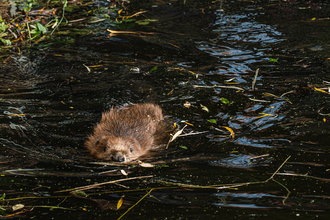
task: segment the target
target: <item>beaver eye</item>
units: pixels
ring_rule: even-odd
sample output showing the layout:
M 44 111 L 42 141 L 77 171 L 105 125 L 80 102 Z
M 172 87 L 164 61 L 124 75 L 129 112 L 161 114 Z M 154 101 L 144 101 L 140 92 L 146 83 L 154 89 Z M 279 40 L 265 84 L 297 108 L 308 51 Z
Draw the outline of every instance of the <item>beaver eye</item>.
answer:
M 130 152 L 133 152 L 133 148 L 130 148 Z
M 104 153 L 105 151 L 106 153 L 107 147 L 104 147 L 103 151 L 104 149 Z

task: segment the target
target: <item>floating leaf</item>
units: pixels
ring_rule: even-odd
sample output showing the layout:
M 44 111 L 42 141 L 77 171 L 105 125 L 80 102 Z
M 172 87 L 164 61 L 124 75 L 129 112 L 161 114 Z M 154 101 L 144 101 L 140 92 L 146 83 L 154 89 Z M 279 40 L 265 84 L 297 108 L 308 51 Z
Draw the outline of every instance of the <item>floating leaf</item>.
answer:
M 146 25 L 150 23 L 149 21 L 139 21 L 135 23 L 138 23 L 136 24 L 142 25 Z
M 278 61 L 278 57 L 277 59 L 271 58 L 270 58 L 268 62 L 269 62 L 277 63 Z
M 157 70 L 158 67 L 156 66 L 154 67 L 150 70 L 148 71 L 151 72 Z
M 172 137 L 170 141 L 171 142 L 175 140 L 183 131 L 187 125 L 185 125 L 182 129 L 176 132 Z
M 184 107 L 188 108 L 191 107 L 191 103 L 187 101 L 184 103 Z
M 14 211 L 24 208 L 24 205 L 22 204 L 17 204 L 13 206 L 12 209 Z
M 204 111 L 209 112 L 209 110 L 205 105 L 204 107 L 201 103 L 200 105 Z
M 144 163 L 140 164 L 140 166 L 146 168 L 150 168 L 154 167 L 154 165 L 149 163 Z
M 220 98 L 220 101 L 225 104 L 228 104 L 229 102 L 229 100 L 225 98 L 221 97 L 223 98 Z
M 165 164 L 161 165 L 158 165 L 156 168 L 156 169 L 164 167 L 169 167 L 169 165 Z
M 169 144 L 177 138 L 183 131 L 187 125 L 185 125 L 182 129 L 176 132 L 169 141 L 166 147 L 166 150 L 168 148 Z
M 231 133 L 230 135 L 233 139 L 235 137 L 235 133 L 234 132 L 231 128 L 225 126 L 221 126 L 226 129 Z
M 314 90 L 319 92 L 323 92 L 324 93 L 329 94 L 329 93 L 321 89 L 319 89 L 315 87 L 314 86 Z
M 183 122 L 188 125 L 192 126 L 194 125 L 188 122 Z
M 123 197 L 121 197 L 118 202 L 117 205 L 117 210 L 122 206 L 123 202 Z
M 79 196 L 85 197 L 89 196 L 83 191 L 72 191 L 72 194 Z
M 207 120 L 208 122 L 216 124 L 218 122 L 214 119 L 211 119 Z
M 174 90 L 173 88 L 167 95 L 170 95 Z
M 181 148 L 187 150 L 187 147 L 185 146 L 178 146 Z
M 128 175 L 126 171 L 121 169 L 120 171 L 123 175 L 127 176 Z

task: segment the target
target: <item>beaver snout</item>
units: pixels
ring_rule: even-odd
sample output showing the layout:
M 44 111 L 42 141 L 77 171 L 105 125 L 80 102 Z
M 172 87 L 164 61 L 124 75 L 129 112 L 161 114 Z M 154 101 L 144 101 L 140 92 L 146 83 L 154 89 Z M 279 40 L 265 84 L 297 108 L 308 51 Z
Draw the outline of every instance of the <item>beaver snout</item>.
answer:
M 126 160 L 125 156 L 121 153 L 119 152 L 111 156 L 111 160 L 114 161 L 121 162 L 125 162 Z

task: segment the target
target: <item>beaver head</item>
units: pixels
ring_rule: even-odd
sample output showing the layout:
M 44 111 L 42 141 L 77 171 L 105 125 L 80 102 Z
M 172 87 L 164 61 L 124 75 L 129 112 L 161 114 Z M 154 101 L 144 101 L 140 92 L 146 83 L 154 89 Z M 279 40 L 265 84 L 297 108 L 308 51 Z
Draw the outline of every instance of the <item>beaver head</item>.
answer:
M 102 136 L 95 144 L 94 152 L 92 152 L 92 155 L 99 159 L 104 160 L 109 160 L 121 162 L 128 162 L 133 160 L 137 158 L 145 153 L 142 149 L 139 143 L 135 138 L 129 137 L 122 137 L 106 136 Z

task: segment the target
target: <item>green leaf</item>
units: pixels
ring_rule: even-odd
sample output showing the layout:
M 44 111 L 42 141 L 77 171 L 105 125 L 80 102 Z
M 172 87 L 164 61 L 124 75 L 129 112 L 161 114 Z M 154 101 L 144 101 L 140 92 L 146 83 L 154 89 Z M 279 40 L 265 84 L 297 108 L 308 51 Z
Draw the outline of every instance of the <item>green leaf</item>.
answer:
M 220 98 L 220 101 L 225 104 L 228 104 L 229 102 L 229 100 L 225 98 L 221 97 L 223 98 Z
M 207 120 L 208 122 L 216 124 L 218 122 L 214 119 L 211 119 Z
M 48 33 L 47 32 L 47 28 L 42 25 L 43 24 L 37 23 L 37 26 L 38 30 L 44 34 Z
M 3 32 L 8 28 L 7 24 L 6 26 L 4 22 L 1 22 L 0 25 L 0 31 Z
M 277 59 L 271 58 L 270 58 L 268 62 L 269 62 L 277 63 L 278 61 L 278 57 Z
M 156 169 L 164 167 L 169 167 L 169 165 L 164 164 L 162 165 L 156 166 Z
M 5 192 L 1 197 L 0 199 L 2 200 L 5 199 Z
M 181 148 L 187 150 L 187 147 L 185 146 L 178 146 Z
M 158 67 L 156 66 L 154 67 L 150 70 L 148 71 L 151 72 L 157 70 Z
M 85 197 L 89 196 L 83 191 L 73 191 L 72 193 L 75 195 Z
M 4 45 L 8 46 L 11 45 L 11 41 L 10 40 L 6 40 L 1 38 L 0 39 Z
M 139 21 L 135 23 L 138 23 L 136 24 L 142 25 L 146 25 L 150 23 L 149 21 Z
M 125 20 L 121 21 L 123 22 L 133 22 L 137 20 L 135 19 L 127 19 Z

